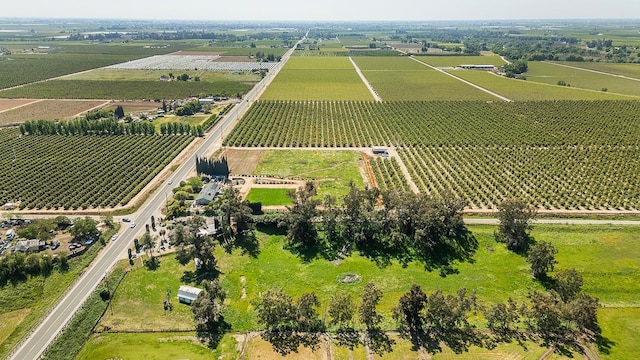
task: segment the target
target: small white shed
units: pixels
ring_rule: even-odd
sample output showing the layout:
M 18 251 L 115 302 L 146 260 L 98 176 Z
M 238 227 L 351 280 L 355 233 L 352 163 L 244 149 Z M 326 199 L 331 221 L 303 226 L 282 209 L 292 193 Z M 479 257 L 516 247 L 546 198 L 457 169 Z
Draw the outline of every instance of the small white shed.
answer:
M 203 290 L 202 289 L 186 285 L 180 285 L 177 297 L 179 301 L 179 302 L 183 303 L 188 304 L 190 305 L 198 296 Z

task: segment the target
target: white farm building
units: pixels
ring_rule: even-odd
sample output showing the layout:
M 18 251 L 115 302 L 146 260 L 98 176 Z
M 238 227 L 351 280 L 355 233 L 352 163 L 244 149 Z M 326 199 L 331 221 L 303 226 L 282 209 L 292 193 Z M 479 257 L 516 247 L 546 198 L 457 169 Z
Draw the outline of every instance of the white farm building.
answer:
M 183 303 L 188 304 L 190 305 L 198 296 L 203 290 L 202 289 L 186 285 L 181 285 L 179 288 L 177 297 L 179 302 Z

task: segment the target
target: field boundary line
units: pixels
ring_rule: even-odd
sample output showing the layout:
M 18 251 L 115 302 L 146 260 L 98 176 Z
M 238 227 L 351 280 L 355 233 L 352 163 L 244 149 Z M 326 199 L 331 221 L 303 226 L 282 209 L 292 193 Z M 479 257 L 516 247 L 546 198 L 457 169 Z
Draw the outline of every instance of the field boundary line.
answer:
M 561 64 L 547 61 L 543 61 L 543 63 L 545 63 L 558 66 L 563 67 L 589 72 L 614 77 L 640 82 L 640 78 L 627 77 L 629 76 L 615 74 L 591 69 L 583 68 L 576 66 Z
M 372 85 L 366 78 L 359 67 L 355 62 L 352 57 L 348 57 L 348 58 L 354 67 L 357 73 L 371 94 L 377 102 L 382 102 L 383 100 L 378 94 L 375 90 Z
M 512 102 L 512 100 L 490 90 L 475 84 L 445 71 L 435 67 L 429 64 L 419 60 L 412 56 L 410 56 L 411 59 L 428 67 L 432 69 L 454 78 L 466 84 L 500 99 L 506 102 Z

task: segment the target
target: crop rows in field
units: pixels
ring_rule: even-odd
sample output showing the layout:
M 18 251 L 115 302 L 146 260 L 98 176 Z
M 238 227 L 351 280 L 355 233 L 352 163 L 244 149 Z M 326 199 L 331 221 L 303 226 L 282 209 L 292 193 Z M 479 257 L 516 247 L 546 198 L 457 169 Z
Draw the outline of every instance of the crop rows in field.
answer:
M 126 62 L 109 66 L 108 69 L 148 70 L 191 70 L 195 69 L 202 70 L 225 71 L 250 71 L 256 69 L 272 69 L 278 64 L 273 62 L 224 62 L 216 61 L 221 57 L 218 55 L 160 55 Z
M 633 101 L 573 101 L 508 103 L 460 102 L 262 102 L 255 104 L 225 141 L 226 145 L 265 147 L 351 147 L 396 146 L 413 179 L 422 191 L 441 194 L 450 191 L 466 199 L 472 208 L 492 208 L 504 198 L 517 196 L 541 208 L 556 209 L 640 209 L 640 123 L 636 115 L 640 110 L 640 103 Z M 395 163 L 372 161 L 372 169 L 381 187 L 407 186 Z
M 402 172 L 398 163 L 395 158 L 390 157 L 388 158 L 374 158 L 370 160 L 370 163 L 379 189 L 393 189 L 406 192 L 411 190 Z
M 61 208 L 70 209 L 104 207 L 113 207 L 119 204 L 125 205 L 161 170 L 185 147 L 193 140 L 192 136 L 141 136 L 132 135 L 118 136 L 88 136 L 38 135 L 20 136 L 17 129 L 0 130 L 0 202 L 20 202 L 20 208 Z
M 126 61 L 137 57 L 120 55 L 72 54 L 51 54 L 49 55 L 13 55 L 0 57 L 0 89 L 42 80 L 86 70 L 98 68 Z
M 155 99 L 169 99 L 184 98 L 201 94 L 217 95 L 226 94 L 230 95 L 243 94 L 249 91 L 253 85 L 239 81 L 221 80 L 214 83 L 203 81 L 196 82 L 174 81 L 169 82 L 153 81 L 97 80 L 55 80 L 33 84 L 0 92 L 0 97 L 9 98 L 84 99 L 114 99 L 118 100 Z
M 285 147 L 347 147 L 439 145 L 527 145 L 540 146 L 563 145 L 640 145 L 640 121 L 636 118 L 640 111 L 640 101 L 575 101 L 506 103 L 502 102 L 490 103 L 475 101 L 453 102 L 444 101 L 432 102 L 347 102 L 259 101 L 253 105 L 224 143 L 230 146 Z
M 493 208 L 505 198 L 516 197 L 544 209 L 618 209 L 623 210 L 640 209 L 640 146 L 611 146 L 597 145 L 588 147 L 574 146 L 532 147 L 492 147 L 480 146 L 458 147 L 434 147 L 430 146 L 406 148 L 398 151 L 402 159 L 420 190 L 436 194 L 451 192 L 467 200 L 471 208 Z

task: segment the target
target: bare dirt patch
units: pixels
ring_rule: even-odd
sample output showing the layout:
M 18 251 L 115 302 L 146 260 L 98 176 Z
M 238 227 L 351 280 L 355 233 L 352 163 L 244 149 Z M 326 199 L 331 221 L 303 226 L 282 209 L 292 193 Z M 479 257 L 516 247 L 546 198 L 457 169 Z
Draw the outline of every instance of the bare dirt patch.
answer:
M 122 106 L 126 114 L 137 112 L 152 111 L 155 113 L 157 109 L 162 107 L 162 103 L 151 101 L 111 101 L 108 105 L 104 106 L 104 109 L 111 110 L 115 110 L 118 105 Z
M 104 104 L 105 100 L 45 100 L 38 101 L 3 112 L 0 112 L 0 125 L 19 124 L 31 120 L 52 120 L 72 117 Z
M 32 103 L 39 100 L 31 99 L 0 99 L 0 112 L 2 112 L 10 110 L 17 107 L 24 106 L 24 105 Z
M 240 174 L 247 175 L 252 174 L 262 158 L 265 150 L 250 150 L 228 149 L 224 149 L 222 153 L 227 159 L 231 173 L 235 175 Z

